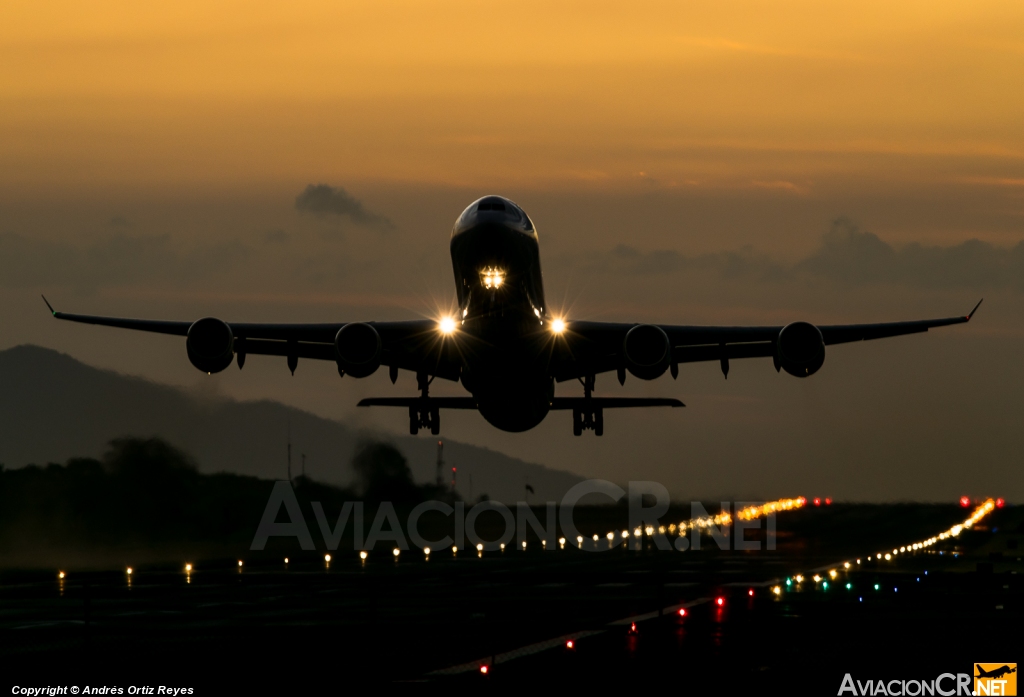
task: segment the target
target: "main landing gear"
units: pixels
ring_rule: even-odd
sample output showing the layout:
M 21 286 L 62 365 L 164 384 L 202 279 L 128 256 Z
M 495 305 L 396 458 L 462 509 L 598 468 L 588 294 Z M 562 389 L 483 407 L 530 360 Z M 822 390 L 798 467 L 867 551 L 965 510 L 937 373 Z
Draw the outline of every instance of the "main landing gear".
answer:
M 573 432 L 575 436 L 581 436 L 584 430 L 593 430 L 596 436 L 602 436 L 604 428 L 603 417 L 603 409 L 592 404 L 592 394 L 596 380 L 596 376 L 592 374 L 583 377 L 580 381 L 584 388 L 584 408 L 573 408 Z
M 409 406 L 410 434 L 417 435 L 420 428 L 429 428 L 432 435 L 438 435 L 440 430 L 439 409 L 430 405 L 429 395 L 429 385 L 433 381 L 433 377 L 428 378 L 425 372 L 417 372 L 418 387 L 422 393 L 419 403 Z

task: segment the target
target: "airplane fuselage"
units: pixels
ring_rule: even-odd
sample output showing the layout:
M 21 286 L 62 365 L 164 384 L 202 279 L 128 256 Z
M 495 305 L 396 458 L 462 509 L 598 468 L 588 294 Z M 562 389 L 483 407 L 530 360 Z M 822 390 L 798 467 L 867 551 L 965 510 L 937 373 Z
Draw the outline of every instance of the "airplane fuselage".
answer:
M 488 196 L 470 205 L 458 219 L 453 230 L 450 247 L 458 301 L 459 341 L 463 386 L 473 394 L 483 417 L 494 426 L 507 431 L 526 431 L 539 424 L 547 415 L 555 383 L 548 369 L 551 346 L 550 333 L 543 330 L 543 323 L 550 320 L 544 297 L 537 232 L 530 218 L 512 201 L 496 196 Z

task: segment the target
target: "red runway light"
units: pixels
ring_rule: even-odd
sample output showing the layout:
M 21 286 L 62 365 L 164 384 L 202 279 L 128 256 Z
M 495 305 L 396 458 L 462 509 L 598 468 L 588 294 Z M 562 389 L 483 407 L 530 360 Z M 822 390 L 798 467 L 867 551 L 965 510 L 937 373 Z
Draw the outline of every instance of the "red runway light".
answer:
M 967 496 L 962 496 L 960 499 L 960 506 L 966 508 L 970 506 L 971 502 L 970 498 Z
M 1002 498 L 997 498 L 995 502 L 996 507 L 1000 508 L 1004 507 L 1006 501 Z
M 832 499 L 830 498 L 826 498 L 825 500 L 825 504 L 827 505 L 831 505 L 832 501 Z
M 632 634 L 636 634 L 637 632 L 637 628 L 635 622 L 631 624 L 630 633 Z
M 569 649 L 573 649 L 574 647 L 574 641 L 569 639 L 566 643 L 566 648 Z
M 486 665 L 481 665 L 480 668 L 480 673 L 486 675 L 489 671 L 489 667 Z
M 807 503 L 807 499 L 805 497 L 801 496 L 797 499 L 801 506 L 806 504 Z
M 678 615 L 681 617 L 685 617 L 687 613 L 685 608 L 680 608 L 678 611 Z
M 754 596 L 754 591 L 753 589 L 749 589 L 748 592 L 748 596 Z
M 821 499 L 817 497 L 813 499 L 813 505 L 816 506 L 820 506 L 821 504 Z
M 720 607 L 724 606 L 725 598 L 720 596 L 716 598 L 716 604 Z

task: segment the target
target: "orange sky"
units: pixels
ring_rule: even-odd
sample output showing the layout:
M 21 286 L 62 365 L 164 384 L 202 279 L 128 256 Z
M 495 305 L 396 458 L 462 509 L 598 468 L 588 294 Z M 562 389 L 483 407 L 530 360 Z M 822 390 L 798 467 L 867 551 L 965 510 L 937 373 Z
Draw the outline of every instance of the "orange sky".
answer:
M 0 10 L 0 186 L 21 198 L 56 184 L 73 189 L 217 187 L 225 190 L 315 180 L 472 184 L 482 178 L 495 185 L 560 188 L 642 185 L 757 189 L 798 196 L 832 188 L 948 186 L 1024 190 L 1024 4 L 1013 2 L 720 3 L 652 2 L 182 2 L 163 4 L 97 1 L 33 3 L 8 0 Z

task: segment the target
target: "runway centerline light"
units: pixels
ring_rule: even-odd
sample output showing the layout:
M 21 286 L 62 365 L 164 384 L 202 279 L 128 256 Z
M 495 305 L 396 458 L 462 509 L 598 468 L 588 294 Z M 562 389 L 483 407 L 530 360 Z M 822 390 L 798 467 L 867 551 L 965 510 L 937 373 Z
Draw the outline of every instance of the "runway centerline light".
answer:
M 368 557 L 368 553 L 365 551 L 360 551 L 359 556 L 361 560 L 365 561 Z
M 59 580 L 60 579 L 64 579 L 65 577 L 65 572 L 61 571 L 60 571 L 58 575 Z
M 431 552 L 430 547 L 424 547 L 423 551 L 425 555 L 429 556 L 430 552 Z
M 331 555 L 329 554 L 325 554 L 324 559 L 324 560 L 326 563 L 330 563 L 331 559 Z
M 237 563 L 237 564 L 240 569 L 243 565 L 243 561 L 241 560 L 240 559 Z
M 477 551 L 483 551 L 483 544 L 479 543 L 476 546 Z
M 397 559 L 400 554 L 400 549 L 396 547 L 396 548 L 393 549 L 393 556 Z

